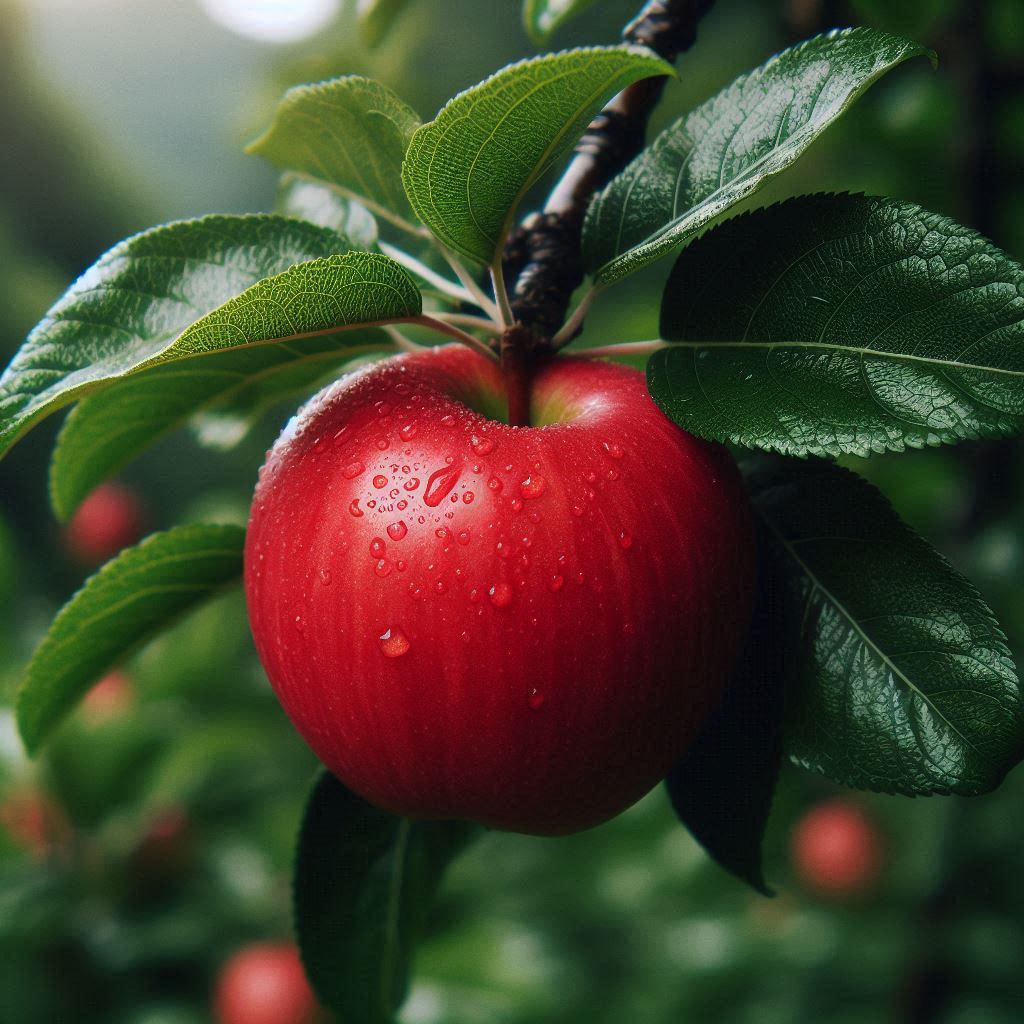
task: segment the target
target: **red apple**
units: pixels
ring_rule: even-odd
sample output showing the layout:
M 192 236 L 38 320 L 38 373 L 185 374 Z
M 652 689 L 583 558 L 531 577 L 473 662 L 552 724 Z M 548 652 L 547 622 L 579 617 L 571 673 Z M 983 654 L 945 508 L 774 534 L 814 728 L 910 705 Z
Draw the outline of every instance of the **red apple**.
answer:
M 56 851 L 68 841 L 71 835 L 71 827 L 61 808 L 45 793 L 29 790 L 8 795 L 0 804 L 0 823 L 16 846 L 38 859 L 48 856 Z
M 143 519 L 141 503 L 133 490 L 121 484 L 109 482 L 99 486 L 86 497 L 73 514 L 65 530 L 65 542 L 74 559 L 84 565 L 93 566 L 103 563 L 124 548 L 135 544 L 141 535 Z
M 222 969 L 217 985 L 214 1008 L 216 1024 L 311 1024 L 317 1012 L 315 998 L 307 982 L 296 948 L 289 944 L 253 944 L 235 954 Z
M 287 713 L 324 764 L 354 791 L 378 806 L 410 817 L 462 819 L 533 834 L 564 834 L 595 825 L 623 810 L 657 783 L 687 746 L 722 689 L 747 620 L 752 576 L 751 525 L 736 466 L 725 449 L 678 430 L 655 406 L 638 371 L 594 360 L 557 358 L 539 370 L 532 387 L 532 427 L 505 425 L 502 377 L 496 365 L 467 348 L 451 346 L 388 360 L 344 378 L 312 400 L 281 436 L 260 473 L 248 531 L 245 574 L 250 621 L 260 657 Z
M 842 799 L 835 799 L 817 805 L 802 817 L 792 833 L 791 842 L 792 859 L 797 875 L 807 887 L 822 893 L 839 896 L 863 893 L 876 881 L 883 864 L 883 846 L 878 828 L 858 805 Z
M 83 700 L 83 713 L 87 722 L 92 725 L 98 725 L 115 720 L 123 715 L 134 702 L 135 696 L 133 683 L 126 672 L 119 670 L 113 670 L 97 682 L 88 692 Z

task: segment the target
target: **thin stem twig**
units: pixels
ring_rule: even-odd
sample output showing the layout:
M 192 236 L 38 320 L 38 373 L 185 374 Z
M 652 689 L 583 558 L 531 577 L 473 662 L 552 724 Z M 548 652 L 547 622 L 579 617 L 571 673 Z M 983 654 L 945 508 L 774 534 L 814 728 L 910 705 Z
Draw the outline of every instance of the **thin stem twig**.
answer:
M 501 265 L 497 261 L 490 269 L 492 283 L 502 324 L 506 328 L 516 322 L 510 302 Z
M 410 254 L 381 240 L 378 245 L 382 253 L 390 257 L 437 290 L 450 298 L 463 303 L 477 304 L 475 296 L 462 286 L 448 279 L 434 271 L 428 266 Z
M 584 295 L 568 319 L 551 340 L 552 346 L 556 349 L 560 348 L 569 343 L 581 328 L 583 322 L 599 292 L 597 286 L 591 286 Z
M 411 353 L 423 351 L 425 347 L 420 345 L 409 338 L 392 325 L 385 325 L 382 329 L 391 339 L 395 346 L 399 351 Z
M 467 314 L 446 311 L 444 312 L 433 312 L 431 315 L 438 319 L 464 327 L 495 333 L 497 325 L 488 318 Z
M 500 315 L 498 306 L 483 290 L 456 254 L 446 247 L 439 244 L 439 250 L 466 289 L 473 297 L 472 302 L 486 312 L 496 324 L 500 326 Z
M 454 339 L 485 356 L 492 362 L 497 362 L 497 355 L 485 342 L 449 323 L 430 315 L 425 314 L 405 321 L 429 328 Z

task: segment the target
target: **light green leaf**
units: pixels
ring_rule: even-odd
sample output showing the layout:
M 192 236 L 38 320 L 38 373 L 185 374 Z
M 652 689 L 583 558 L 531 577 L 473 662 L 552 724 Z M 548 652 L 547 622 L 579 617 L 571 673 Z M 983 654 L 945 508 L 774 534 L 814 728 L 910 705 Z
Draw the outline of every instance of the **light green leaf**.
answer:
M 298 262 L 321 253 L 337 252 L 341 242 L 335 232 L 278 216 L 216 217 L 176 224 L 135 236 L 113 249 L 72 286 L 29 337 L 0 380 L 0 454 L 40 418 L 125 376 L 163 363 L 266 342 L 295 340 L 372 322 L 376 323 L 419 315 L 421 298 L 411 278 L 397 263 L 378 253 L 351 253 Z
M 384 332 L 368 329 L 307 339 L 300 344 L 285 343 L 246 347 L 216 353 L 200 360 L 175 361 L 134 374 L 81 401 L 68 416 L 59 434 L 50 467 L 50 500 L 58 517 L 66 520 L 91 490 L 165 435 L 196 417 L 201 417 L 203 441 L 222 450 L 237 444 L 265 411 L 282 399 L 309 394 L 321 381 L 362 354 L 387 351 L 391 344 Z
M 523 24 L 530 38 L 539 45 L 545 44 L 561 25 L 593 5 L 596 0 L 524 0 L 523 9 Z
M 282 215 L 303 220 L 334 231 L 349 243 L 344 248 L 370 252 L 376 249 L 378 233 L 376 220 L 365 207 L 328 186 L 289 172 L 282 175 L 275 209 Z
M 661 316 L 663 337 L 680 343 L 655 353 L 648 365 L 648 384 L 657 402 L 679 425 L 703 436 L 788 454 L 861 454 L 1014 433 L 1024 429 L 1024 270 L 978 234 L 942 217 L 898 200 L 829 195 L 801 197 L 721 224 L 681 254 L 666 286 Z
M 926 49 L 908 40 L 867 28 L 830 31 L 780 53 L 668 127 L 593 200 L 585 220 L 583 240 L 585 266 L 599 284 L 610 284 L 677 248 L 789 165 L 877 79 L 908 58 L 930 54 Z
M 390 1024 L 406 995 L 412 958 L 440 879 L 448 864 L 480 830 L 477 826 L 453 821 L 411 821 L 372 807 L 327 773 L 323 773 L 314 788 L 301 829 L 294 884 L 294 919 L 300 949 L 308 977 L 320 1000 L 342 1019 L 363 1024 Z
M 670 66 L 645 49 L 623 46 L 573 50 L 531 59 L 509 66 L 452 99 L 432 121 L 415 132 L 403 165 L 403 182 L 414 211 L 442 243 L 473 260 L 490 264 L 498 255 L 520 199 L 549 166 L 574 144 L 592 118 L 611 96 L 638 79 L 674 73 Z
M 17 722 L 27 750 L 34 752 L 102 674 L 188 610 L 241 579 L 245 531 L 236 526 L 187 525 L 153 535 L 134 548 L 127 549 L 92 576 L 61 610 L 30 662 L 17 701 Z
M 1002 632 L 974 587 L 900 520 L 879 492 L 854 474 L 825 461 L 799 462 L 773 459 L 747 469 L 748 488 L 787 569 L 777 584 L 791 608 L 790 620 L 799 624 L 798 664 L 787 691 L 786 751 L 794 762 L 850 786 L 906 795 L 953 793 L 972 795 L 992 790 L 1024 754 L 1024 713 L 1017 675 Z
M 269 129 L 247 147 L 247 152 L 262 156 L 281 169 L 305 173 L 365 202 L 374 212 L 407 218 L 411 212 L 402 186 L 401 173 L 403 155 L 420 121 L 416 113 L 384 85 L 362 76 L 350 75 L 311 85 L 295 86 L 284 95 Z
M 358 0 L 357 15 L 360 37 L 365 46 L 372 48 L 380 44 L 391 28 L 395 20 L 408 5 L 409 0 Z

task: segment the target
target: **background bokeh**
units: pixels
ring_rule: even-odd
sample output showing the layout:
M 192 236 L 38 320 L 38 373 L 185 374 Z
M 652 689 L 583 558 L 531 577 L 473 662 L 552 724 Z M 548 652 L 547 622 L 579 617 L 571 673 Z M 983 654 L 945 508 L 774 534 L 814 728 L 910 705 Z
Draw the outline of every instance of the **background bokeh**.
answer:
M 1010 1024 L 1024 1015 L 1024 773 L 1016 771 L 995 794 L 975 799 L 908 800 L 855 795 L 885 835 L 885 868 L 875 890 L 853 901 L 832 902 L 800 885 L 789 862 L 788 836 L 802 812 L 838 789 L 804 772 L 783 770 L 765 851 L 775 899 L 759 897 L 715 867 L 678 824 L 660 789 L 608 826 L 563 840 L 490 834 L 458 860 L 443 889 L 402 1020 L 408 1024 L 612 1024 L 662 1021 Z M 58 424 L 43 424 L 0 465 L 0 806 L 0 1017 L 3 1023 L 190 1024 L 209 1020 L 209 994 L 221 962 L 244 942 L 289 935 L 289 870 L 294 837 L 315 765 L 279 710 L 254 655 L 239 594 L 227 596 L 187 619 L 128 663 L 129 698 L 105 714 L 80 711 L 37 763 L 24 759 L 10 710 L 21 668 L 53 613 L 87 575 L 69 556 L 47 504 L 46 466 Z M 289 85 L 353 71 L 380 77 L 428 118 L 447 97 L 508 62 L 533 53 L 513 0 L 415 0 L 379 47 L 367 50 L 354 31 L 351 0 L 295 0 L 283 24 L 258 20 L 242 0 L 0 0 L 0 362 L 4 363 L 61 290 L 106 248 L 130 232 L 176 217 L 270 209 L 277 175 L 241 147 L 267 124 L 278 95 Z M 1020 0 L 857 0 L 719 0 L 656 116 L 660 126 L 786 44 L 834 25 L 864 23 L 913 34 L 940 51 L 937 74 L 922 61 L 881 81 L 798 165 L 756 198 L 757 206 L 800 191 L 848 190 L 895 195 L 961 219 L 1024 258 L 1024 3 Z M 1002 621 L 1020 663 L 1024 640 L 1022 446 L 996 442 L 849 463 L 878 483 L 906 518 L 975 581 Z M 123 474 L 142 497 L 152 530 L 191 518 L 243 522 L 261 455 L 293 409 L 281 407 L 230 453 L 209 451 L 185 430 L 165 440 Z M 664 263 L 615 292 L 590 315 L 586 343 L 654 337 Z M 636 3 L 602 0 L 555 38 L 555 47 L 614 41 Z

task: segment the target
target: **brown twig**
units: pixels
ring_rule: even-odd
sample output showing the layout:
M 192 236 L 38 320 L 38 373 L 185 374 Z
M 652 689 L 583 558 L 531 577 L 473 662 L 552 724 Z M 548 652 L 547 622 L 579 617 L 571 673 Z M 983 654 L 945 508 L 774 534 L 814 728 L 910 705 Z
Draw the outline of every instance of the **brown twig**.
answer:
M 591 198 L 643 148 L 648 117 L 662 95 L 665 78 L 649 78 L 636 83 L 619 93 L 594 119 L 576 147 L 574 155 L 541 212 L 531 215 L 510 237 L 504 252 L 503 275 L 509 290 L 514 317 L 530 331 L 517 336 L 517 342 L 527 345 L 527 359 L 550 348 L 550 339 L 564 322 L 571 295 L 585 278 L 580 247 L 583 218 Z M 698 20 L 712 7 L 714 0 L 649 0 L 623 32 L 624 41 L 646 46 L 670 63 L 694 43 Z

